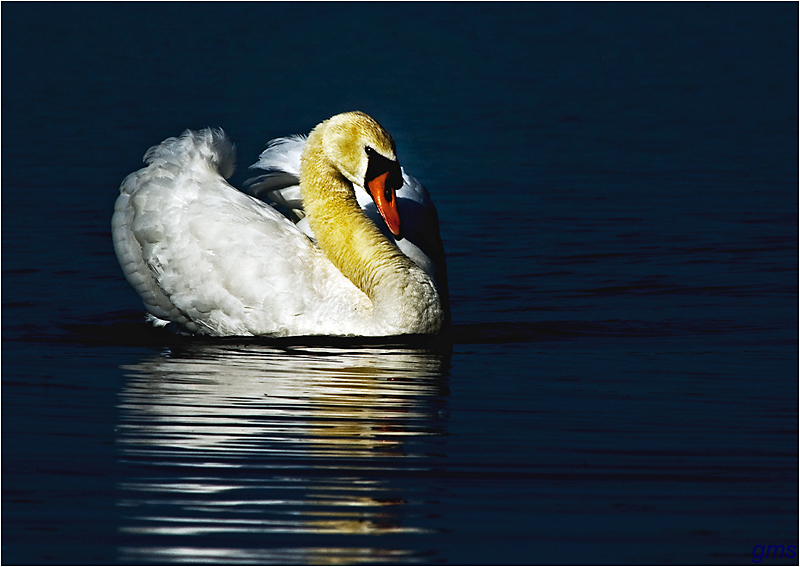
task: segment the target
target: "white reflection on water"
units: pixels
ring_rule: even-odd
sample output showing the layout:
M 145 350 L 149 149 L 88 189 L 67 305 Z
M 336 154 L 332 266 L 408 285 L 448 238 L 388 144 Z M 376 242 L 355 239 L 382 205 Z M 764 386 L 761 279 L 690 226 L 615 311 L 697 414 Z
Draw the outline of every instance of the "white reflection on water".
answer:
M 382 548 L 365 539 L 362 546 L 330 545 L 330 536 L 421 534 L 431 531 L 414 520 L 422 516 L 413 489 L 392 480 L 408 470 L 426 470 L 424 445 L 414 439 L 443 435 L 445 425 L 440 415 L 446 399 L 446 359 L 436 353 L 406 348 L 352 348 L 302 347 L 278 349 L 256 344 L 195 346 L 184 352 L 172 352 L 123 367 L 127 381 L 120 394 L 118 435 L 121 461 L 129 473 L 120 484 L 122 517 L 120 533 L 132 543 L 121 550 L 121 561 L 147 562 L 304 563 L 404 562 L 416 560 L 412 550 Z
M 154 547 L 123 550 L 125 559 L 132 562 L 149 561 L 156 563 L 223 564 L 290 564 L 294 563 L 336 565 L 349 565 L 360 562 L 369 563 L 385 562 L 398 563 L 409 561 L 412 557 L 410 552 L 401 550 L 392 550 L 376 548 L 349 548 L 327 547 L 304 548 L 260 549 L 172 547 L 165 548 Z

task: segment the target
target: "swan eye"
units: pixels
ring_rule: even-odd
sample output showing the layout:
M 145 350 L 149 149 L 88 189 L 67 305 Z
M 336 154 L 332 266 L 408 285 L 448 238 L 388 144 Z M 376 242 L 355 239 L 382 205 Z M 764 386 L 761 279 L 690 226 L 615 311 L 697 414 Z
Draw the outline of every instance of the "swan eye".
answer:
M 369 146 L 365 146 L 365 153 L 366 153 L 368 157 L 372 157 L 372 156 L 377 154 L 377 153 L 374 149 Z

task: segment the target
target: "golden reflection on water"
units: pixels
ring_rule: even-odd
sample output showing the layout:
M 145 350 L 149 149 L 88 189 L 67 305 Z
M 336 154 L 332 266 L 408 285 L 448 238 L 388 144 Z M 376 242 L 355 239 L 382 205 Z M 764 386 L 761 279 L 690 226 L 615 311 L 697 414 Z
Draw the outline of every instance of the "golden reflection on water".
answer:
M 122 534 L 136 543 L 121 549 L 122 561 L 168 562 L 285 563 L 333 564 L 363 562 L 405 562 L 413 557 L 411 550 L 374 547 L 368 539 L 358 546 L 315 545 L 315 536 L 348 535 L 425 534 L 431 530 L 413 522 L 413 488 L 393 486 L 392 476 L 380 472 L 424 469 L 424 454 L 416 453 L 413 438 L 443 435 L 444 421 L 440 414 L 446 398 L 446 357 L 426 351 L 407 348 L 353 348 L 301 347 L 284 349 L 249 345 L 199 345 L 186 352 L 162 354 L 123 368 L 127 380 L 120 394 L 117 438 L 123 465 L 133 472 L 121 484 Z M 254 537 L 256 543 L 226 546 L 230 538 Z M 292 546 L 281 543 L 291 536 Z

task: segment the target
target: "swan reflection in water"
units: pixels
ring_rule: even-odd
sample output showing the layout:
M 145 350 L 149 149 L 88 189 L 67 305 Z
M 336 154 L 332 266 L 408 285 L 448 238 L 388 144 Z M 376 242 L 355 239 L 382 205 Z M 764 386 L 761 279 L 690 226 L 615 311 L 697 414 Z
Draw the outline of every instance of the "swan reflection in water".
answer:
M 412 551 L 391 546 L 374 545 L 381 538 L 346 539 L 346 546 L 338 536 L 430 533 L 431 529 L 418 524 L 420 499 L 414 500 L 415 482 L 403 482 L 403 476 L 426 470 L 426 454 L 444 432 L 447 357 L 424 350 L 405 348 L 366 348 L 295 347 L 279 349 L 257 344 L 231 345 L 197 345 L 182 352 L 174 351 L 122 368 L 127 380 L 120 394 L 117 438 L 125 474 L 121 487 L 121 560 L 139 562 L 311 563 L 398 562 L 419 560 Z

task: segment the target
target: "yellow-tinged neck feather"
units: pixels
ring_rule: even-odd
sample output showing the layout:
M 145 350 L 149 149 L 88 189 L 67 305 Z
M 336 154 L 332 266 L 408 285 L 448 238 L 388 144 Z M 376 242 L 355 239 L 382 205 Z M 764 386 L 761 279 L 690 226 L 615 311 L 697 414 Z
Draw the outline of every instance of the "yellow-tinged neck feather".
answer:
M 300 174 L 304 208 L 319 246 L 346 277 L 374 300 L 374 291 L 380 282 L 375 280 L 387 270 L 394 271 L 410 268 L 414 264 L 382 235 L 378 228 L 366 217 L 358 204 L 351 184 L 325 156 L 321 142 L 321 133 L 319 127 L 310 134 L 301 162 Z
M 325 129 L 328 123 L 324 122 L 311 131 L 301 158 L 300 183 L 306 216 L 320 248 L 340 271 L 344 275 L 368 296 L 373 304 L 375 316 L 390 327 L 397 326 L 400 332 L 421 333 L 436 332 L 442 327 L 441 301 L 430 278 L 381 233 L 363 212 L 357 202 L 352 184 L 332 161 L 329 148 L 324 147 Z M 340 163 L 357 161 L 353 154 L 340 157 Z M 363 148 L 357 141 L 352 144 L 351 152 L 363 152 Z M 351 172 L 350 177 L 358 177 Z

